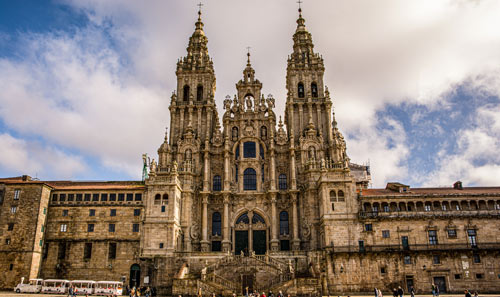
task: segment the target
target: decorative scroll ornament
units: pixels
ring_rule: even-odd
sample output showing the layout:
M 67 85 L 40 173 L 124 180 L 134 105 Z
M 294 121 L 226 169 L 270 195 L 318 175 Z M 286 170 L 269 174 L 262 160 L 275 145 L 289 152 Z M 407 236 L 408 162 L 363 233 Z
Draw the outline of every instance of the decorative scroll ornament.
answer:
M 200 227 L 196 224 L 194 225 L 192 225 L 190 229 L 190 235 L 192 240 L 198 240 L 200 235 L 199 228 Z
M 309 223 L 308 224 L 307 219 L 304 219 L 302 222 L 302 228 L 301 233 L 303 241 L 304 240 L 309 240 L 311 235 L 311 227 Z

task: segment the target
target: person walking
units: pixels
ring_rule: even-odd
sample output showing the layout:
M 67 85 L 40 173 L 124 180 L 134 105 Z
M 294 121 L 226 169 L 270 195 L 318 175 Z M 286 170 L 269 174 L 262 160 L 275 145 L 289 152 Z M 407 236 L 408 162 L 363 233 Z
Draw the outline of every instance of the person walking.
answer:
M 393 288 L 393 297 L 398 297 L 398 292 L 396 288 Z
M 436 288 L 437 288 L 434 283 L 432 283 L 431 288 L 431 292 L 433 297 L 436 297 Z
M 411 297 L 415 297 L 415 290 L 413 286 L 411 286 L 410 289 L 410 293 Z
M 73 297 L 73 286 L 71 285 L 68 290 L 68 297 Z
M 378 297 L 378 290 L 375 286 L 374 291 L 374 293 L 375 297 Z
M 399 286 L 397 292 L 397 294 L 400 296 L 398 297 L 403 297 L 404 292 L 401 286 Z
M 465 297 L 472 297 L 469 291 L 469 290 L 466 289 L 464 292 L 465 293 Z
M 377 296 L 379 297 L 383 297 L 382 291 L 379 289 L 377 289 Z

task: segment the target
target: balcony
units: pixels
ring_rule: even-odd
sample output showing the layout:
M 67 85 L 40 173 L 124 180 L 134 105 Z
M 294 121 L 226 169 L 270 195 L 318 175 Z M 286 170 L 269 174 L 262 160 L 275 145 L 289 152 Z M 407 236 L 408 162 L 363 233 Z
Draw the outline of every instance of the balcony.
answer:
M 432 251 L 468 251 L 491 250 L 496 250 L 500 249 L 500 242 L 493 242 L 489 243 L 476 243 L 474 246 L 469 243 L 438 244 L 432 245 L 428 244 L 392 245 L 369 245 L 361 247 L 356 245 L 348 246 L 329 246 L 325 248 L 333 253 L 358 253 L 381 252 L 409 252 Z
M 377 212 L 371 211 L 372 212 L 360 211 L 357 216 L 361 219 L 388 219 L 411 218 L 427 218 L 431 217 L 436 218 L 464 217 L 496 217 L 500 216 L 500 210 L 440 210 L 438 211 L 433 210 L 429 211 L 390 211 L 386 212 L 382 211 Z

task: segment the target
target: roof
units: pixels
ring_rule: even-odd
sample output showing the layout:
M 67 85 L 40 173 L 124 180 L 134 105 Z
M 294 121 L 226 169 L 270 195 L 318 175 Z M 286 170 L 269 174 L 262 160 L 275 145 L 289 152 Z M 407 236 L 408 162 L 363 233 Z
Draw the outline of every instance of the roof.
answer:
M 420 196 L 429 195 L 433 196 L 448 195 L 481 195 L 496 194 L 500 195 L 500 187 L 465 187 L 462 189 L 457 189 L 449 187 L 444 187 L 440 188 L 412 188 L 406 192 L 397 192 L 392 190 L 386 189 L 365 189 L 361 191 L 361 196 L 365 197 L 370 196 L 399 196 L 403 197 L 408 196 Z
M 101 190 L 105 189 L 128 190 L 141 190 L 145 188 L 145 185 L 140 181 L 44 181 L 27 179 L 23 179 L 23 177 L 10 177 L 6 178 L 0 178 L 0 183 L 9 184 L 44 184 L 54 189 L 52 190 Z

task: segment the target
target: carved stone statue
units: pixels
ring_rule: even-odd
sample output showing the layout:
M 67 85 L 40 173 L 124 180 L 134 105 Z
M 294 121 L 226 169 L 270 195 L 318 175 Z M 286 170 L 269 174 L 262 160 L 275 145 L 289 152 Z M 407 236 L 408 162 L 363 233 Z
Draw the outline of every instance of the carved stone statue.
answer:
M 248 96 L 245 98 L 245 102 L 247 106 L 247 111 L 251 111 L 252 109 L 252 102 L 251 98 L 253 97 Z

